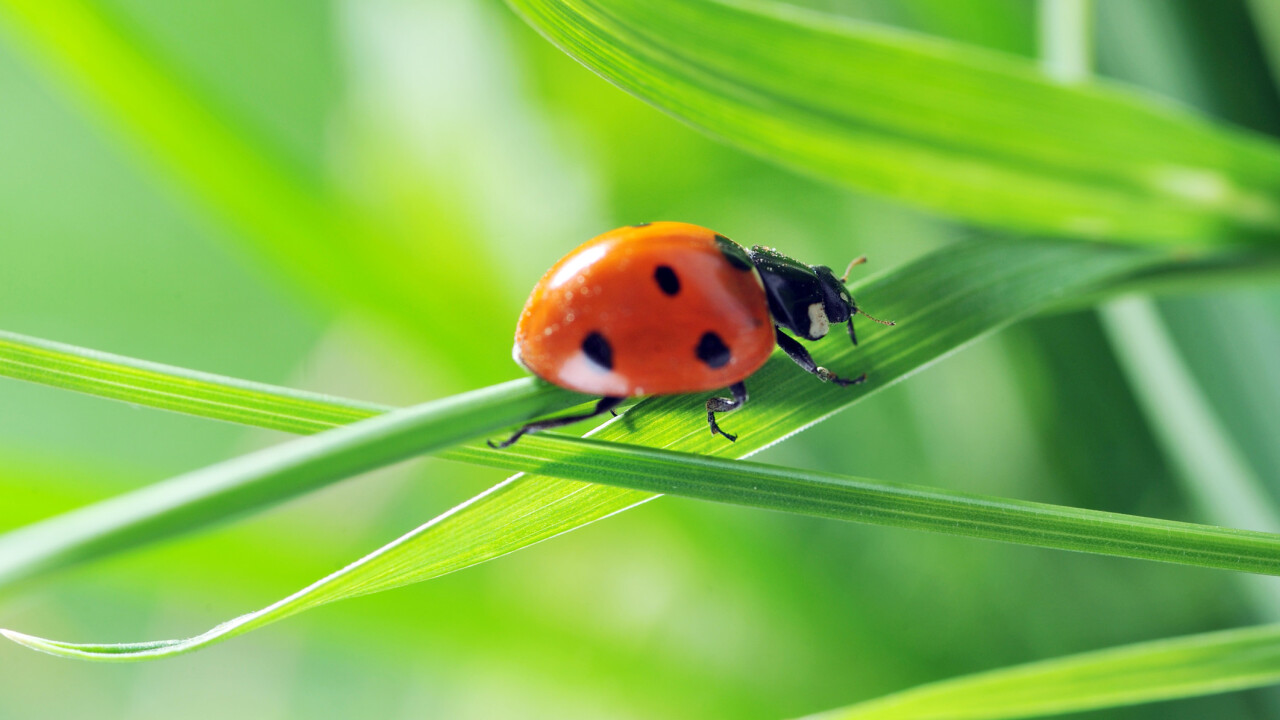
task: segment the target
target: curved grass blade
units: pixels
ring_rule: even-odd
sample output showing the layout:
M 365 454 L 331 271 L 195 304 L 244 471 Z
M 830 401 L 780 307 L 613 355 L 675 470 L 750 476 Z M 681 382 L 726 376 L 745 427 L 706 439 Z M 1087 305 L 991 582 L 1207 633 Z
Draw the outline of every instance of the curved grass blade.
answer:
M 508 0 L 527 20 L 561 49 L 618 86 L 714 136 L 785 165 L 856 188 L 990 225 L 1092 238 L 1212 243 L 1280 229 L 1280 146 L 1264 137 L 1214 124 L 1189 111 L 1129 88 L 1100 82 L 1063 87 L 1044 78 L 1034 63 L 950 42 L 759 0 Z
M 603 482 L 617 487 L 867 523 L 924 530 L 1038 546 L 1225 569 L 1280 575 L 1280 535 L 1205 526 L 939 490 L 921 486 L 888 483 L 607 442 L 548 436 L 529 438 L 504 453 L 464 447 L 452 454 L 487 465 L 529 470 L 564 479 Z M 140 660 L 186 652 L 328 601 L 374 592 L 403 583 L 402 577 L 388 573 L 388 568 L 406 569 L 398 541 L 263 611 L 246 615 L 189 640 L 120 645 L 63 643 L 11 631 L 0 631 L 25 646 L 55 655 L 100 660 Z M 394 415 L 360 423 L 362 427 L 391 420 Z
M 582 402 L 584 397 L 533 379 L 525 378 L 396 411 L 207 467 L 13 531 L 0 537 L 0 585 L 44 571 L 186 533 L 254 509 L 260 509 L 370 469 L 457 444 L 496 431 L 511 424 Z
M 1211 694 L 1271 685 L 1280 680 L 1280 625 L 1267 625 L 1135 644 L 991 671 L 922 686 L 852 706 L 809 716 L 809 720 L 987 720 L 1036 717 Z
M 827 365 L 846 372 L 866 371 L 870 382 L 844 389 L 822 384 L 776 355 L 751 379 L 753 401 L 732 416 L 730 431 L 742 433 L 736 444 L 708 435 L 698 396 L 650 397 L 595 432 L 598 438 L 724 457 L 746 457 L 901 379 L 973 341 L 1066 296 L 1121 279 L 1141 268 L 1168 261 L 1166 253 L 1067 242 L 990 239 L 955 245 L 853 287 L 862 307 L 899 322 L 898 327 L 864 326 L 859 348 L 850 347 L 846 338 L 831 338 L 818 344 L 813 353 Z M 196 637 L 138 651 L 66 647 L 64 652 L 81 657 L 122 660 L 161 657 L 197 649 L 325 602 L 361 595 L 432 578 L 497 557 L 610 515 L 655 497 L 650 493 L 538 476 L 517 475 L 310 587 L 263 610 L 246 615 Z

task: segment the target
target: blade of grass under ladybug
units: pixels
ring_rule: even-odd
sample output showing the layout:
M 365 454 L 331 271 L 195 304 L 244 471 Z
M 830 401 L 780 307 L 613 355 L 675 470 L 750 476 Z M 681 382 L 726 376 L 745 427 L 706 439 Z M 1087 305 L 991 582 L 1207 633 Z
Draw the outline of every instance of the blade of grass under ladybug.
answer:
M 761 0 L 509 0 L 510 4 L 555 45 L 619 87 L 724 141 L 813 175 L 987 225 L 1112 240 L 1218 243 L 1280 229 L 1280 144 L 1259 135 L 1221 125 L 1146 92 L 1101 81 L 1062 86 L 1045 79 L 1034 62 L 939 39 Z
M 914 529 L 1028 545 L 1280 576 L 1280 534 L 1223 528 L 964 493 L 940 489 L 759 464 L 589 439 L 547 435 L 532 437 L 500 454 L 478 447 L 460 447 L 449 454 L 451 458 L 571 480 L 602 483 L 622 488 L 842 520 Z
M 833 368 L 868 372 L 869 382 L 844 389 L 822 384 L 776 354 L 750 381 L 753 401 L 733 415 L 733 431 L 742 434 L 736 444 L 708 435 L 699 396 L 676 396 L 649 398 L 594 432 L 599 438 L 725 457 L 745 457 L 796 432 L 946 356 L 974 340 L 1063 298 L 1125 277 L 1140 268 L 1168 261 L 1164 253 L 1066 242 L 989 239 L 957 244 L 853 287 L 861 305 L 900 323 L 893 329 L 869 323 L 857 348 L 850 347 L 845 337 L 818 342 L 813 353 Z M 197 649 L 323 603 L 432 578 L 497 557 L 618 512 L 654 497 L 651 493 L 538 476 L 518 475 L 288 598 L 195 637 L 145 649 L 44 645 L 43 650 L 80 657 L 113 660 L 156 658 Z M 375 458 L 352 447 L 364 470 L 373 466 Z
M 807 716 L 809 720 L 987 720 L 1036 717 L 1210 694 L 1270 685 L 1280 681 L 1280 625 L 1268 625 L 1134 644 L 995 670 L 925 685 L 848 707 Z

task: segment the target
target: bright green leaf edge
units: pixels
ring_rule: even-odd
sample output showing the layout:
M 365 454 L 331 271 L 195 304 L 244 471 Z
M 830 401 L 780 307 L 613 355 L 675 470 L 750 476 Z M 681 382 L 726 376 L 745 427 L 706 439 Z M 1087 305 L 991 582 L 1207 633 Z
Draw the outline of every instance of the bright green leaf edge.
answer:
M 1197 696 L 1271 685 L 1280 680 L 1280 625 L 1266 625 L 1134 644 L 995 670 L 925 685 L 844 708 L 808 716 L 806 720 L 995 720 L 1043 716 Z
M 1215 124 L 1170 101 L 1114 83 L 1088 82 L 1062 86 L 1044 77 L 1036 63 L 944 40 L 760 0 L 507 0 L 533 27 L 571 56 L 619 87 L 715 137 L 784 165 L 848 186 L 996 227 L 1098 239 L 1205 244 L 1274 234 L 1280 227 L 1280 145 L 1260 135 Z
M 597 438 L 723 457 L 745 457 L 899 380 L 984 335 L 1037 310 L 1150 269 L 1177 262 L 1167 253 L 1068 242 L 989 238 L 954 245 L 852 288 L 863 306 L 899 321 L 898 327 L 863 326 L 861 346 L 852 348 L 843 337 L 817 343 L 814 353 L 831 367 L 867 370 L 870 382 L 844 389 L 823 384 L 776 356 L 751 381 L 753 401 L 732 416 L 730 429 L 742 435 L 734 445 L 707 434 L 700 396 L 650 397 L 595 432 Z M 584 525 L 656 497 L 651 493 L 539 476 L 517 475 L 313 585 L 260 611 L 232 620 L 194 638 L 141 645 L 83 645 L 37 641 L 26 636 L 12 637 L 57 654 L 107 660 L 132 660 L 163 657 L 200 648 L 320 604 L 425 580 L 491 559 Z M 355 454 L 364 468 L 403 457 L 404 446 L 387 445 L 398 452 L 383 457 L 377 449 Z M 334 476 L 352 475 L 352 467 L 330 468 Z

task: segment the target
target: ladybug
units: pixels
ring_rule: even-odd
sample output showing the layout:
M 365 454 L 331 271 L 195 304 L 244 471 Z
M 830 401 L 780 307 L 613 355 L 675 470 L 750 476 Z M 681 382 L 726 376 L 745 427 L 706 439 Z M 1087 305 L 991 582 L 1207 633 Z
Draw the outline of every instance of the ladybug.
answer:
M 728 387 L 733 398 L 713 397 L 705 402 L 710 431 L 735 442 L 737 436 L 721 430 L 715 414 L 739 409 L 749 398 L 743 381 L 765 363 L 776 344 L 802 368 L 826 382 L 846 386 L 864 382 L 865 374 L 847 380 L 818 365 L 795 337 L 813 342 L 827 335 L 832 323 L 848 322 L 848 336 L 856 346 L 852 316 L 860 313 L 884 325 L 858 308 L 843 283 L 848 276 L 837 278 L 829 267 L 805 265 L 768 247 L 754 246 L 749 252 L 723 235 L 697 225 L 675 222 L 652 222 L 615 229 L 584 243 L 556 263 L 535 286 L 518 321 L 513 352 L 515 361 L 540 378 L 568 389 L 601 397 L 591 412 L 527 423 L 496 448 L 509 446 L 525 434 L 565 425 L 609 412 L 629 396 L 689 393 Z

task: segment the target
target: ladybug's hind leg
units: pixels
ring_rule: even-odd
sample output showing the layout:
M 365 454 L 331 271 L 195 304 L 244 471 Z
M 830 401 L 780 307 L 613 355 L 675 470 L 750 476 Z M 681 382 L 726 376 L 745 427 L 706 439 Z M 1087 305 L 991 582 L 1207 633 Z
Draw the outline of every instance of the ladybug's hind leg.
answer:
M 610 412 L 623 401 L 623 397 L 606 396 L 600 399 L 592 411 L 585 413 L 554 418 L 527 423 L 506 440 L 497 444 L 487 440 L 488 445 L 492 448 L 498 449 L 507 447 L 513 444 L 524 435 L 567 425 L 591 418 L 606 412 Z
M 731 441 L 736 441 L 737 436 L 723 431 L 716 422 L 715 413 L 720 412 L 726 412 L 738 409 L 747 401 L 748 395 L 744 382 L 738 382 L 728 388 L 733 395 L 733 399 L 718 397 L 712 397 L 706 401 L 707 417 L 712 435 L 719 434 Z
M 826 368 L 818 366 L 804 346 L 794 339 L 787 335 L 779 328 L 775 327 L 775 331 L 777 343 L 792 360 L 805 370 L 813 374 L 825 382 L 832 382 L 843 387 L 864 382 L 866 378 L 865 373 L 853 379 L 847 379 L 839 377 Z

